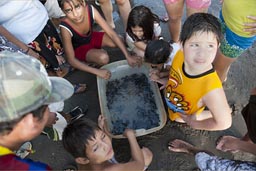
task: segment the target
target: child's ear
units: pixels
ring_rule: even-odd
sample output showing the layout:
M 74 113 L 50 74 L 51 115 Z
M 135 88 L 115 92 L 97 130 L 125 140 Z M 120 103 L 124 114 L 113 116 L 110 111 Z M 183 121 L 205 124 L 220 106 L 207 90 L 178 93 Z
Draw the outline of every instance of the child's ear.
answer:
M 77 157 L 79 158 L 75 158 L 76 163 L 81 164 L 83 164 L 84 165 L 89 163 L 89 160 L 87 158 L 83 157 Z

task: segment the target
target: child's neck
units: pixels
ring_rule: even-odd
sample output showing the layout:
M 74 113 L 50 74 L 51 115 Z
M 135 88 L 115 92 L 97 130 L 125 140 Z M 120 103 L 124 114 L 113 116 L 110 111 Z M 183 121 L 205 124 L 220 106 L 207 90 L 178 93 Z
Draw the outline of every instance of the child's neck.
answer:
M 190 66 L 185 64 L 184 62 L 183 64 L 183 68 L 186 74 L 193 76 L 196 76 L 204 73 L 212 69 L 213 67 L 214 66 L 210 65 L 206 67 L 203 69 L 199 69 L 194 67 L 190 67 Z

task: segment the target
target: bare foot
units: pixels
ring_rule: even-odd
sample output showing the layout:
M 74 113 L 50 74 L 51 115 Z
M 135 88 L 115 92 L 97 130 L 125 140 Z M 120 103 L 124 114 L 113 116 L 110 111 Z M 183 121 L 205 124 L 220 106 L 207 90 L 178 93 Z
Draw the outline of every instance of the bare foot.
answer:
M 169 142 L 168 147 L 169 150 L 175 152 L 180 152 L 191 153 L 189 152 L 193 151 L 197 149 L 192 145 L 182 140 L 176 139 L 173 141 Z
M 216 149 L 220 150 L 224 152 L 230 151 L 232 152 L 236 152 L 238 151 L 237 147 L 238 149 L 237 145 L 238 143 L 236 142 L 241 141 L 240 139 L 232 136 L 223 136 L 221 137 L 217 140 L 217 142 Z

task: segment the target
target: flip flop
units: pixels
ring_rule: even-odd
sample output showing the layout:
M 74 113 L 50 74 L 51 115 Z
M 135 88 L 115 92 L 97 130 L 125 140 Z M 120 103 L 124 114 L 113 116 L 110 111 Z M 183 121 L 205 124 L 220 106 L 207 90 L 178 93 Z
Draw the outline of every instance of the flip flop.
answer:
M 77 94 L 85 92 L 86 88 L 87 90 L 87 86 L 88 85 L 79 83 L 77 84 L 73 84 L 74 89 L 74 93 Z
M 32 146 L 31 142 L 26 142 L 23 144 L 22 145 L 16 152 L 16 155 L 23 159 L 31 153 L 33 153 Z
M 165 23 L 169 21 L 169 17 L 168 14 L 163 15 L 165 16 L 159 17 L 160 21 Z

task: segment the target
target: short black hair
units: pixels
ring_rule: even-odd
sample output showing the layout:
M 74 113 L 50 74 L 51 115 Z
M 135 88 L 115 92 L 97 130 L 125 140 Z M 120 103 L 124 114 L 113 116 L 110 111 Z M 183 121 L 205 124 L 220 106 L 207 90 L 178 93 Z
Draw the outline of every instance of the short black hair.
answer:
M 96 132 L 97 130 L 101 130 L 99 126 L 96 123 L 89 119 L 83 116 L 77 119 L 71 121 L 65 128 L 62 135 L 62 140 L 64 148 L 74 157 L 76 158 L 79 157 L 87 157 L 85 152 L 86 150 L 86 145 L 88 144 L 89 140 L 93 140 L 95 137 Z
M 153 40 L 148 43 L 146 47 L 144 57 L 146 62 L 153 64 L 160 64 L 165 63 L 168 59 L 172 50 L 172 48 L 169 43 L 163 40 Z
M 180 36 L 180 41 L 184 47 L 185 42 L 193 35 L 197 32 L 211 32 L 215 35 L 218 42 L 219 44 L 221 41 L 221 40 L 223 37 L 221 30 L 221 25 L 218 19 L 219 18 L 217 18 L 211 14 L 207 13 L 197 13 L 193 14 L 187 18 L 182 27 L 181 33 Z

